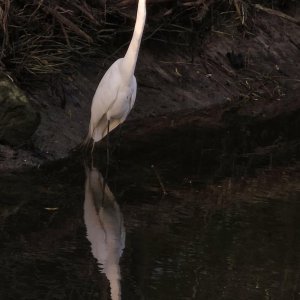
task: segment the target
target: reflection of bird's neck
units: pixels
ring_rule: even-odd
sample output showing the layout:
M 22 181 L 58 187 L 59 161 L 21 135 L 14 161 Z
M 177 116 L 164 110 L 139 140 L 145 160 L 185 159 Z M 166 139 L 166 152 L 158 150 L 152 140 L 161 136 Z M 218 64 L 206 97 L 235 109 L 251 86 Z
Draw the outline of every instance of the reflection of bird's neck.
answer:
M 120 267 L 118 263 L 116 264 L 112 263 L 111 265 L 107 266 L 106 271 L 105 269 L 106 275 L 110 283 L 111 295 L 111 299 L 113 300 L 117 300 L 121 299 L 121 284 L 120 282 L 121 278 L 120 271 Z
M 123 60 L 122 67 L 122 71 L 126 77 L 129 83 L 134 75 L 134 73 L 137 59 L 144 28 L 146 17 L 146 0 L 139 0 L 136 21 L 132 39 L 130 43 L 129 47 Z

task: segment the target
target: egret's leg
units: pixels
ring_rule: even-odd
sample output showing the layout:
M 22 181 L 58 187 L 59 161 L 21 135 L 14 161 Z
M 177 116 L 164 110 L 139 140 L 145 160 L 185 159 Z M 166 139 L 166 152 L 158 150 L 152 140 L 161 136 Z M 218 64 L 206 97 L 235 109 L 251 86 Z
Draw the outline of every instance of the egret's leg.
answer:
M 94 167 L 93 162 L 93 152 L 95 144 L 95 143 L 94 139 L 93 142 L 91 150 L 91 161 L 92 169 Z
M 109 149 L 110 145 L 109 140 L 110 130 L 109 132 L 110 124 L 110 120 L 108 120 L 107 127 L 107 137 L 106 135 L 107 140 L 105 141 L 107 141 L 107 145 L 106 145 L 107 147 L 106 152 L 107 158 L 106 171 L 104 179 L 103 188 L 103 199 L 104 201 L 105 194 L 106 180 L 107 182 L 109 167 L 109 162 L 110 156 Z
M 120 123 L 118 131 L 118 135 L 115 136 L 117 136 L 116 140 L 117 142 L 112 145 L 111 148 L 111 154 L 117 154 L 115 155 L 119 156 L 121 150 L 122 138 L 123 134 L 122 136 L 123 131 L 122 130 L 123 124 Z M 118 162 L 115 162 L 115 167 L 118 168 L 119 168 L 119 166 Z
M 110 129 L 109 131 L 110 127 L 110 120 L 108 120 L 107 127 L 107 168 L 106 173 L 108 173 L 109 161 L 110 152 L 109 151 L 110 144 L 109 141 Z

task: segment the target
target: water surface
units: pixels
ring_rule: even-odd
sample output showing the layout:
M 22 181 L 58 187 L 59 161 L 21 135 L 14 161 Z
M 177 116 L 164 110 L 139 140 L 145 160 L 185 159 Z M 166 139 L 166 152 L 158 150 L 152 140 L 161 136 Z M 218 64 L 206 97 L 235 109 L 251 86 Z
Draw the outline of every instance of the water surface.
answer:
M 1 284 L 0 299 L 7 299 L 206 299 L 300 299 L 300 207 L 299 168 L 260 169 L 251 177 L 225 178 L 217 181 L 205 182 L 179 173 L 169 172 L 161 166 L 134 166 L 128 169 L 119 166 L 118 171 L 112 172 L 107 183 L 103 182 L 104 171 L 97 167 L 87 167 L 79 160 L 69 160 L 52 164 L 39 170 L 0 176 L 1 213 L 0 217 L 1 235 Z M 169 194 L 163 196 L 162 183 Z

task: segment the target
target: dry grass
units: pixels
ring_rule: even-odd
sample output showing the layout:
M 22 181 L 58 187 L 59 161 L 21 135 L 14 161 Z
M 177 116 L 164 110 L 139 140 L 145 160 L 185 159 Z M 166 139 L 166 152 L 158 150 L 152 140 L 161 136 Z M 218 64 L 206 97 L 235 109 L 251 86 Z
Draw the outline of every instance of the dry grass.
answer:
M 85 2 L 71 1 L 51 1 L 51 2 L 41 0 L 28 4 L 17 1 L 5 0 L 0 10 L 1 22 L 3 33 L 1 57 L 1 62 L 2 66 L 9 70 L 13 69 L 16 75 L 26 72 L 35 74 L 59 72 L 64 65 L 72 64 L 72 59 L 77 53 L 81 56 L 91 55 L 95 49 L 101 49 L 106 41 L 111 38 L 110 31 L 102 24 L 100 11 L 95 9 L 92 12 Z M 99 13 L 98 18 L 94 14 Z
M 23 74 L 45 74 L 61 72 L 63 67 L 76 65 L 76 61 L 95 56 L 106 56 L 112 53 L 116 55 L 115 49 L 122 50 L 122 45 L 125 46 L 134 25 L 136 6 L 136 0 L 107 1 L 79 0 L 56 0 L 52 1 L 42 0 L 27 1 L 23 0 L 0 0 L 0 25 L 1 35 L 0 70 L 11 73 L 16 77 L 22 78 Z M 195 35 L 211 28 L 213 23 L 229 17 L 239 22 L 242 26 L 246 26 L 247 20 L 249 14 L 250 0 L 184 0 L 180 2 L 172 0 L 148 0 L 148 19 L 144 38 L 169 42 L 183 46 L 190 46 L 191 42 Z

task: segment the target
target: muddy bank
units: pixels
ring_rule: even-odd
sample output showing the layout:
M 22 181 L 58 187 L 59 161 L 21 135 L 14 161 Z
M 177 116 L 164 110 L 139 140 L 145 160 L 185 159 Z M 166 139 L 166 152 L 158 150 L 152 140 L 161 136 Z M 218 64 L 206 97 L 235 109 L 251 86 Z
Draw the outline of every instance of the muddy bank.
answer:
M 289 104 L 290 112 L 287 108 L 283 114 L 281 108 L 277 107 L 275 103 L 270 103 L 257 112 L 255 104 L 246 106 L 243 102 L 235 106 L 219 105 L 196 112 L 177 113 L 171 114 L 164 118 L 154 117 L 147 120 L 129 122 L 119 131 L 114 132 L 110 137 L 110 156 L 109 173 L 117 177 L 119 173 L 123 174 L 121 180 L 130 185 L 132 181 L 132 174 L 126 176 L 128 169 L 136 168 L 136 181 L 138 186 L 143 185 L 143 176 L 139 175 L 140 168 L 144 168 L 157 182 L 161 181 L 161 190 L 167 189 L 168 183 L 165 179 L 173 174 L 174 178 L 179 177 L 184 181 L 192 183 L 196 182 L 202 184 L 219 180 L 225 177 L 239 178 L 255 174 L 256 170 L 263 167 L 271 169 L 281 165 L 295 165 L 299 159 L 300 147 L 299 132 L 294 128 L 299 128 L 300 123 L 299 112 L 299 103 L 294 106 L 295 102 Z M 106 140 L 102 144 L 98 145 L 94 154 L 93 161 L 99 165 L 104 174 L 107 166 L 106 155 L 107 149 Z M 73 154 L 82 156 L 81 150 L 77 150 Z M 89 152 L 85 159 L 90 157 Z
M 280 115 L 289 122 L 286 111 L 297 119 L 299 115 L 300 74 L 300 57 L 299 53 L 300 37 L 299 25 L 284 19 L 262 12 L 256 12 L 253 18 L 251 28 L 239 32 L 238 27 L 228 24 L 221 28 L 214 29 L 202 40 L 195 40 L 193 47 L 183 48 L 150 40 L 143 41 L 136 73 L 139 87 L 136 104 L 128 120 L 129 131 L 141 133 L 136 138 L 143 140 L 151 130 L 164 131 L 166 126 L 172 128 L 173 113 L 177 114 L 176 119 L 177 124 L 186 124 L 189 118 L 198 118 L 197 127 L 205 127 L 221 122 L 220 127 L 227 128 L 214 110 L 200 110 L 213 105 L 221 104 L 225 111 L 231 111 L 230 117 L 237 128 L 249 117 L 253 115 L 267 116 L 266 120 L 273 119 L 269 126 L 275 125 L 279 137 L 281 129 L 276 127 L 276 119 Z M 69 155 L 70 150 L 76 147 L 86 135 L 89 119 L 90 104 L 95 90 L 101 78 L 111 61 L 98 60 L 92 64 L 84 61 L 77 72 L 66 72 L 60 76 L 51 76 L 23 83 L 23 88 L 27 93 L 34 107 L 41 114 L 41 123 L 29 142 L 20 148 L 12 148 L 6 145 L 1 146 L 0 159 L 0 169 L 4 170 L 30 166 L 37 166 L 46 161 L 65 157 Z M 228 57 L 241 53 L 244 63 L 239 67 Z M 243 107 L 250 114 L 246 117 L 240 110 L 236 110 L 236 105 Z M 255 134 L 262 134 L 263 128 L 255 130 Z M 295 129 L 290 122 L 288 126 L 295 134 Z M 209 121 L 201 116 L 209 113 Z M 126 49 L 121 49 L 117 56 L 121 56 Z M 299 17 L 299 11 L 294 10 L 295 17 Z M 253 124 L 257 121 L 255 117 L 250 120 Z M 124 128 L 125 134 L 127 129 L 125 123 Z M 281 125 L 285 128 L 284 121 Z

